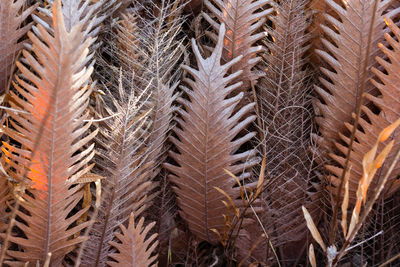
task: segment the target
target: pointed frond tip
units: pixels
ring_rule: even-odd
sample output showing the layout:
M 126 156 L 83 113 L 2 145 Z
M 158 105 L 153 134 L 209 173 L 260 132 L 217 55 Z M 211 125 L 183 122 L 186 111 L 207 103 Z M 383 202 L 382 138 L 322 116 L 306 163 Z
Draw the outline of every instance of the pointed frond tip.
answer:
M 144 217 L 140 218 L 139 222 L 135 225 L 133 212 L 130 216 L 129 221 L 128 228 L 121 224 L 120 227 L 121 233 L 115 232 L 115 236 L 120 242 L 109 241 L 110 245 L 118 250 L 118 252 L 109 254 L 109 257 L 116 261 L 108 261 L 107 264 L 112 267 L 127 266 L 134 266 L 153 267 L 157 266 L 157 255 L 153 255 L 158 244 L 157 238 L 157 234 L 154 234 L 147 238 L 148 232 L 155 226 L 155 222 L 151 223 L 144 227 Z
M 199 239 L 208 241 L 212 243 L 218 243 L 218 236 L 209 229 L 215 229 L 221 233 L 224 223 L 224 219 L 222 215 L 226 209 L 222 201 L 225 197 L 213 188 L 218 187 L 225 192 L 234 200 L 240 198 L 240 189 L 236 187 L 236 180 L 227 173 L 225 169 L 242 179 L 251 175 L 247 170 L 259 162 L 254 149 L 238 152 L 238 148 L 253 138 L 255 134 L 254 132 L 244 133 L 244 129 L 255 120 L 255 115 L 250 115 L 254 108 L 254 102 L 237 109 L 237 105 L 243 96 L 242 92 L 235 95 L 231 93 L 243 83 L 234 81 L 242 72 L 242 69 L 227 76 L 228 69 L 243 58 L 239 56 L 221 66 L 221 59 L 226 26 L 222 23 L 219 32 L 218 42 L 211 56 L 207 60 L 203 58 L 195 41 L 192 39 L 192 47 L 197 60 L 198 70 L 187 66 L 182 67 L 193 77 L 184 79 L 189 87 L 181 86 L 188 97 L 178 99 L 184 108 L 178 109 L 179 117 L 176 119 L 180 127 L 174 128 L 175 136 L 170 137 L 171 142 L 176 146 L 178 153 L 170 151 L 170 156 L 176 161 L 178 165 L 167 163 L 163 165 L 172 173 L 169 177 L 170 181 L 175 185 L 174 190 L 177 196 L 182 217 L 188 222 L 189 228 Z

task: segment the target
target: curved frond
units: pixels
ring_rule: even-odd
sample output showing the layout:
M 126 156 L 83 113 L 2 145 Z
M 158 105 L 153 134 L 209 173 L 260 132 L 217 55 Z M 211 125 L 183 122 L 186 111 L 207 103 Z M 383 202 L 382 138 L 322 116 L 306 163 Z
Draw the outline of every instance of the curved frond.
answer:
M 254 107 L 254 103 L 249 104 L 234 112 L 236 107 L 243 96 L 243 92 L 231 97 L 228 96 L 243 83 L 232 83 L 243 71 L 238 71 L 230 75 L 226 76 L 230 67 L 240 61 L 242 57 L 240 56 L 221 66 L 221 59 L 225 34 L 225 27 L 223 23 L 220 28 L 217 46 L 211 56 L 206 59 L 202 57 L 196 42 L 192 39 L 192 45 L 197 61 L 198 71 L 188 66 L 182 67 L 194 78 L 188 78 L 184 80 L 190 88 L 183 86 L 181 87 L 187 95 L 189 100 L 180 97 L 179 101 L 184 107 L 178 111 L 181 117 L 176 119 L 179 125 L 174 131 L 176 137 L 169 138 L 179 152 L 170 151 L 170 155 L 178 165 L 167 163 L 163 165 L 173 173 L 169 177 L 171 182 L 175 184 L 174 190 L 177 195 L 181 216 L 189 223 L 189 228 L 199 239 L 208 241 L 212 243 L 218 243 L 218 236 L 209 230 L 213 228 L 222 231 L 224 224 L 224 219 L 222 215 L 227 210 L 222 201 L 225 197 L 213 187 L 219 187 L 234 199 L 240 197 L 239 189 L 234 178 L 225 173 L 224 169 L 228 170 L 243 179 L 251 175 L 245 171 L 257 163 L 254 157 L 256 150 L 249 150 L 238 152 L 240 146 L 255 136 L 254 132 L 243 134 L 243 130 L 256 118 L 249 114 Z

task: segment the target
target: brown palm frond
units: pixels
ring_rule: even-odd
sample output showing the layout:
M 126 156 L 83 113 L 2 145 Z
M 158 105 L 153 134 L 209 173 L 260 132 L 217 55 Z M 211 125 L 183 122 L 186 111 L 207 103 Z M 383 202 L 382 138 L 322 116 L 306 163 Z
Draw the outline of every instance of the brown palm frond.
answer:
M 392 1 L 379 1 L 375 16 L 375 20 L 372 22 L 374 9 L 375 0 L 351 1 L 347 1 L 342 4 L 338 4 L 333 0 L 327 0 L 326 2 L 331 9 L 337 14 L 337 18 L 328 14 L 325 15 L 325 20 L 329 22 L 329 25 L 320 25 L 329 39 L 321 39 L 327 51 L 319 50 L 316 52 L 330 65 L 332 69 L 322 68 L 322 72 L 326 75 L 320 79 L 322 86 L 316 86 L 315 89 L 322 99 L 321 101 L 316 101 L 316 118 L 322 137 L 316 137 L 319 143 L 324 147 L 333 149 L 334 142 L 340 140 L 339 132 L 345 133 L 347 129 L 344 123 L 352 121 L 351 114 L 356 112 L 356 104 L 358 99 L 362 97 L 360 93 L 362 85 L 366 83 L 364 92 L 373 93 L 374 87 L 372 83 L 368 82 L 371 77 L 373 77 L 373 73 L 369 72 L 365 75 L 363 65 L 368 61 L 367 69 L 373 66 L 377 66 L 375 57 L 380 54 L 377 44 L 384 41 L 383 34 L 385 26 L 383 15 Z M 389 18 L 399 13 L 399 8 L 386 13 Z M 372 50 L 367 55 L 367 48 L 369 44 Z M 370 34 L 370 28 L 373 30 Z M 368 40 L 371 40 L 370 45 Z
M 135 96 L 133 87 L 125 88 L 121 77 L 117 97 L 113 97 L 112 93 L 108 92 L 109 100 L 102 103 L 103 112 L 109 119 L 102 121 L 99 133 L 95 140 L 98 147 L 98 156 L 95 157 L 96 167 L 105 178 L 102 182 L 102 201 L 97 220 L 90 234 L 91 242 L 87 242 L 82 259 L 83 266 L 105 266 L 112 246 L 108 243 L 113 240 L 115 232 L 120 224 L 126 223 L 129 218 L 131 211 L 138 215 L 143 212 L 150 203 L 151 199 L 147 194 L 154 186 L 151 181 L 151 167 L 153 163 L 147 159 L 147 150 L 146 143 L 149 137 L 149 115 L 151 110 L 144 111 L 144 106 L 147 101 L 146 89 L 142 95 Z
M 255 46 L 255 43 L 266 35 L 264 32 L 259 32 L 260 27 L 266 22 L 266 17 L 273 12 L 270 0 L 206 0 L 203 2 L 215 19 L 206 13 L 203 13 L 204 18 L 209 22 L 214 30 L 214 32 L 207 32 L 211 39 L 216 43 L 218 39 L 218 34 L 221 24 L 224 23 L 226 27 L 226 33 L 224 41 L 224 49 L 222 55 L 222 63 L 226 63 L 241 55 L 244 57 L 239 62 L 232 66 L 231 74 L 239 70 L 244 70 L 236 81 L 243 81 L 240 91 L 245 91 L 250 88 L 250 84 L 262 75 L 253 70 L 254 66 L 262 59 L 256 55 L 265 49 L 261 46 Z
M 223 43 L 225 35 L 225 25 L 221 24 L 219 32 L 218 42 L 211 56 L 205 60 L 201 55 L 198 47 L 194 39 L 192 39 L 192 47 L 197 60 L 198 71 L 186 65 L 182 68 L 193 77 L 184 79 L 184 81 L 190 88 L 182 86 L 189 99 L 179 98 L 179 102 L 184 106 L 178 111 L 181 117 L 177 119 L 179 127 L 175 128 L 174 132 L 177 136 L 169 138 L 179 152 L 170 151 L 170 155 L 178 164 L 165 163 L 164 166 L 173 173 L 169 177 L 171 182 L 175 184 L 174 190 L 177 195 L 181 215 L 187 222 L 191 231 L 198 239 L 207 241 L 211 243 L 218 243 L 218 236 L 209 229 L 213 228 L 221 232 L 224 226 L 224 219 L 222 215 L 227 210 L 222 201 L 225 197 L 213 187 L 218 187 L 228 194 L 233 200 L 240 198 L 240 192 L 235 180 L 223 170 L 228 170 L 243 180 L 251 175 L 245 171 L 257 163 L 254 149 L 237 152 L 241 145 L 249 141 L 255 135 L 254 131 L 243 135 L 243 129 L 254 120 L 255 116 L 249 114 L 254 107 L 254 102 L 239 109 L 235 114 L 234 110 L 243 96 L 243 92 L 231 97 L 228 97 L 234 90 L 241 86 L 242 82 L 231 84 L 243 71 L 238 71 L 226 77 L 229 67 L 241 61 L 242 55 L 223 65 L 220 64 L 223 51 Z M 243 202 L 239 201 L 238 207 Z
M 372 68 L 372 71 L 380 81 L 373 80 L 372 83 L 379 91 L 379 97 L 366 93 L 366 98 L 374 103 L 374 105 L 380 109 L 378 113 L 374 112 L 366 106 L 361 107 L 366 117 L 360 119 L 359 124 L 362 130 L 356 130 L 355 141 L 350 159 L 350 164 L 352 168 L 349 180 L 349 190 L 351 198 L 349 202 L 354 203 L 359 179 L 362 177 L 363 170 L 362 165 L 362 157 L 368 150 L 368 148 L 373 146 L 374 142 L 382 130 L 396 121 L 400 116 L 400 45 L 399 41 L 400 33 L 400 29 L 387 17 L 387 22 L 394 35 L 394 38 L 386 32 L 385 37 L 388 44 L 388 48 L 382 44 L 378 45 L 387 58 L 377 57 L 376 60 L 382 68 Z M 339 185 L 339 180 L 346 159 L 339 153 L 332 154 L 329 156 L 340 165 L 340 167 L 329 165 L 327 167 L 331 174 L 328 179 L 332 184 L 331 192 L 335 194 Z M 385 197 L 389 196 L 399 189 L 400 184 L 397 178 L 400 172 L 400 166 L 397 166 L 389 178 Z M 392 161 L 397 151 L 400 147 L 400 135 L 395 133 L 394 138 L 395 142 L 394 147 L 388 157 L 388 162 Z M 370 190 L 374 190 L 374 185 L 380 180 L 379 176 L 386 173 L 388 167 L 387 163 L 378 174 L 371 186 Z M 348 147 L 339 143 L 335 143 L 338 150 L 346 155 Z M 344 135 L 340 135 L 343 142 L 348 145 L 350 139 Z M 351 131 L 353 126 L 347 122 L 346 127 Z
M 135 226 L 134 213 L 132 213 L 129 219 L 129 224 L 127 228 L 121 224 L 120 226 L 122 233 L 115 233 L 120 242 L 115 242 L 111 241 L 110 245 L 116 248 L 118 252 L 109 254 L 109 257 L 116 261 L 108 261 L 107 264 L 112 267 L 127 266 L 155 267 L 158 265 L 156 261 L 157 259 L 157 255 L 152 256 L 158 244 L 156 240 L 157 234 L 154 234 L 149 237 L 146 237 L 155 224 L 155 222 L 151 223 L 144 227 L 144 220 L 143 216 Z
M 24 9 L 25 0 L 2 0 L 0 3 L 0 75 L 0 95 L 7 89 L 9 77 L 11 74 L 11 69 L 16 59 L 17 53 L 23 48 L 23 42 L 21 42 L 21 38 L 30 30 L 32 23 L 26 25 L 21 27 L 23 22 L 33 11 L 38 5 L 32 6 L 25 10 Z
M 37 261 L 44 264 L 48 253 L 52 253 L 51 265 L 59 266 L 65 255 L 85 239 L 75 235 L 88 226 L 90 222 L 74 225 L 75 221 L 88 209 L 80 209 L 77 205 L 82 198 L 81 185 L 73 185 L 76 180 L 92 168 L 88 163 L 94 155 L 93 146 L 87 143 L 96 135 L 96 131 L 86 134 L 91 122 L 84 123 L 88 116 L 84 111 L 88 104 L 91 89 L 84 85 L 94 69 L 81 66 L 88 56 L 90 40 L 83 29 L 83 24 L 77 24 L 67 32 L 61 9 L 61 2 L 57 0 L 53 8 L 53 20 L 50 31 L 38 24 L 36 33 L 27 33 L 32 43 L 32 52 L 23 51 L 24 58 L 30 69 L 20 62 L 16 63 L 22 75 L 16 76 L 14 86 L 17 93 L 9 92 L 12 99 L 10 105 L 17 112 L 9 111 L 9 127 L 5 128 L 5 132 L 14 142 L 4 143 L 3 152 L 6 158 L 8 174 L 15 180 L 27 184 L 26 192 L 21 194 L 20 209 L 15 210 L 17 217 L 14 225 L 24 233 L 24 237 L 10 236 L 9 240 L 18 245 L 20 251 L 8 250 L 9 255 L 24 262 L 29 261 L 32 267 Z M 76 208 L 77 211 L 71 216 L 70 212 Z

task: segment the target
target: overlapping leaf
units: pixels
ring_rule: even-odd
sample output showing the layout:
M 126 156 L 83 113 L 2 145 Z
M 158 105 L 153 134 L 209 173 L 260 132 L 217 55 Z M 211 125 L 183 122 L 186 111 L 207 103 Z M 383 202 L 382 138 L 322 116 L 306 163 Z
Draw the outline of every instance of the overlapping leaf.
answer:
M 96 141 L 99 153 L 95 160 L 97 166 L 105 178 L 102 182 L 102 202 L 97 221 L 93 226 L 90 237 L 93 242 L 88 242 L 82 259 L 83 265 L 100 266 L 105 266 L 107 261 L 111 246 L 110 244 L 119 225 L 127 222 L 131 211 L 139 215 L 148 205 L 151 199 L 146 195 L 153 188 L 150 176 L 151 171 L 149 167 L 154 163 L 147 160 L 146 142 L 149 136 L 148 121 L 150 110 L 144 111 L 143 105 L 147 100 L 142 98 L 147 94 L 135 96 L 132 86 L 130 89 L 125 88 L 120 79 L 119 96 L 114 98 L 111 92 L 107 93 L 112 98 L 108 100 L 111 104 L 102 103 L 105 115 L 111 117 L 101 123 L 100 131 Z
M 283 0 L 275 4 L 276 13 L 270 17 L 273 26 L 265 30 L 270 34 L 264 41 L 268 51 L 262 55 L 264 60 L 262 66 L 265 70 L 265 74 L 257 84 L 258 92 L 257 96 L 259 105 L 261 128 L 259 151 L 266 156 L 267 161 L 265 175 L 267 183 L 265 187 L 265 191 L 261 196 L 263 203 L 263 211 L 260 215 L 260 220 L 268 233 L 273 244 L 288 252 L 281 259 L 289 264 L 293 264 L 298 255 L 299 250 L 293 249 L 304 242 L 306 235 L 305 226 L 301 212 L 301 206 L 305 205 L 314 213 L 319 210 L 318 203 L 318 195 L 311 181 L 314 177 L 313 170 L 316 166 L 314 156 L 308 151 L 311 145 L 309 137 L 312 129 L 311 96 L 311 88 L 307 81 L 311 73 L 306 69 L 307 59 L 306 54 L 309 48 L 310 35 L 306 33 L 309 24 L 310 12 L 306 9 L 307 1 L 299 0 Z M 250 258 L 262 262 L 267 262 L 265 251 L 269 246 L 266 238 L 254 250 Z M 261 227 L 255 224 L 250 232 L 254 235 L 248 241 L 249 251 L 254 241 L 263 233 Z
M 166 252 L 170 233 L 173 229 L 176 207 L 171 188 L 166 178 L 160 179 L 159 175 L 162 163 L 166 159 L 168 147 L 165 142 L 173 125 L 172 121 L 176 108 L 174 102 L 178 96 L 177 92 L 178 79 L 182 72 L 178 65 L 182 59 L 183 50 L 182 39 L 180 35 L 183 19 L 180 14 L 181 10 L 176 1 L 162 1 L 160 5 L 152 2 L 149 7 L 158 10 L 157 14 L 139 12 L 135 8 L 123 14 L 118 29 L 118 45 L 117 53 L 121 61 L 122 68 L 125 72 L 125 79 L 129 80 L 130 75 L 135 73 L 131 80 L 138 92 L 147 87 L 149 97 L 145 106 L 152 109 L 148 118 L 151 123 L 148 141 L 147 160 L 153 161 L 152 173 L 150 178 L 160 182 L 160 186 L 153 204 L 145 214 L 157 222 L 158 238 L 160 242 L 158 249 Z M 138 0 L 135 6 L 141 6 Z

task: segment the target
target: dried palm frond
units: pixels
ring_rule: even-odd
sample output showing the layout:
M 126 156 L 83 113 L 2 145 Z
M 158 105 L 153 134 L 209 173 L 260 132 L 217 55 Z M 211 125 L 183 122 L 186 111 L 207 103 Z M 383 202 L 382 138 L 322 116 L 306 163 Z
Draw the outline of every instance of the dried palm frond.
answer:
M 24 262 L 29 261 L 32 265 L 38 261 L 43 264 L 51 252 L 51 265 L 59 266 L 65 255 L 85 239 L 76 235 L 91 222 L 74 225 L 75 221 L 88 209 L 80 209 L 77 205 L 82 198 L 81 185 L 73 185 L 76 180 L 92 168 L 88 163 L 94 155 L 93 146 L 87 143 L 96 135 L 96 131 L 86 134 L 91 122 L 83 123 L 87 116 L 84 112 L 88 104 L 91 89 L 84 85 L 94 69 L 81 66 L 87 60 L 90 42 L 90 38 L 85 34 L 82 23 L 75 25 L 67 32 L 61 8 L 61 2 L 58 0 L 53 7 L 53 21 L 50 31 L 38 24 L 36 33 L 27 33 L 32 43 L 32 52 L 23 51 L 24 58 L 30 69 L 20 62 L 16 63 L 22 75 L 16 76 L 14 85 L 16 93 L 10 92 L 11 99 L 10 106 L 19 112 L 9 111 L 9 126 L 4 131 L 14 142 L 4 143 L 3 151 L 6 158 L 8 174 L 15 180 L 27 184 L 26 191 L 20 195 L 20 209 L 14 211 L 18 217 L 14 225 L 24 233 L 24 237 L 9 236 L 9 240 L 18 245 L 20 251 L 8 250 L 9 255 Z M 73 216 L 69 213 L 76 208 Z
M 164 144 L 171 126 L 171 122 L 173 113 L 176 109 L 173 104 L 177 97 L 176 90 L 177 84 L 177 80 L 181 74 L 179 70 L 179 65 L 183 51 L 182 49 L 183 40 L 178 36 L 184 21 L 180 14 L 180 8 L 174 9 L 174 1 L 169 1 L 163 0 L 159 5 L 153 4 L 145 10 L 145 15 L 136 12 L 126 15 L 122 21 L 122 25 L 119 37 L 123 41 L 125 48 L 118 51 L 119 56 L 124 58 L 122 68 L 128 72 L 135 73 L 135 82 L 138 89 L 149 86 L 150 99 L 146 105 L 152 109 L 151 120 L 153 123 L 149 140 L 150 149 L 148 158 L 155 161 L 156 172 L 154 176 L 158 173 L 160 164 L 165 158 L 165 151 Z
M 224 225 L 224 219 L 222 215 L 226 209 L 222 201 L 225 197 L 213 187 L 218 187 L 228 194 L 234 201 L 240 197 L 240 191 L 236 184 L 236 180 L 224 171 L 225 168 L 243 180 L 251 175 L 245 171 L 257 163 L 257 159 L 254 158 L 255 150 L 238 151 L 241 145 L 249 141 L 255 135 L 254 131 L 243 135 L 243 129 L 254 120 L 255 116 L 249 114 L 254 107 L 254 102 L 239 109 L 235 114 L 234 110 L 243 96 L 242 92 L 232 97 L 228 97 L 234 90 L 241 86 L 242 82 L 231 84 L 243 71 L 238 71 L 226 77 L 229 67 L 241 61 L 242 55 L 223 65 L 220 63 L 223 50 L 223 43 L 225 35 L 225 24 L 220 25 L 218 42 L 211 56 L 205 60 L 201 55 L 198 46 L 193 38 L 192 43 L 193 50 L 197 60 L 198 71 L 188 66 L 183 67 L 192 77 L 183 80 L 190 88 L 182 86 L 189 99 L 179 98 L 179 102 L 184 106 L 179 111 L 180 116 L 177 120 L 179 126 L 174 129 L 176 136 L 169 138 L 179 152 L 170 151 L 170 155 L 177 164 L 165 163 L 164 166 L 173 173 L 169 177 L 171 182 L 175 184 L 174 190 L 177 195 L 181 215 L 187 222 L 190 230 L 198 239 L 207 241 L 211 243 L 218 243 L 218 236 L 209 229 L 213 228 L 221 232 Z M 241 207 L 241 200 L 236 206 Z
M 21 27 L 23 22 L 32 12 L 37 6 L 37 5 L 29 7 L 28 9 L 24 10 L 24 0 L 2 0 L 0 3 L 0 75 L 0 95 L 7 89 L 9 77 L 11 74 L 11 69 L 17 56 L 17 54 L 23 46 L 23 42 L 21 42 L 21 38 L 30 30 L 32 23 L 26 25 Z
M 203 13 L 204 18 L 209 22 L 214 30 L 214 32 L 207 32 L 211 39 L 216 43 L 218 39 L 218 35 L 221 23 L 224 23 L 226 27 L 226 33 L 224 41 L 224 47 L 222 55 L 222 63 L 227 63 L 242 54 L 243 58 L 231 67 L 231 74 L 239 70 L 244 70 L 238 77 L 236 81 L 242 81 L 243 83 L 240 88 L 241 92 L 250 89 L 250 83 L 255 81 L 262 75 L 253 70 L 254 66 L 262 59 L 256 55 L 265 49 L 261 46 L 254 46 L 255 43 L 266 35 L 264 32 L 259 32 L 259 28 L 265 23 L 267 15 L 271 14 L 273 11 L 270 0 L 205 0 L 204 3 L 212 15 L 216 17 L 216 20 L 206 13 Z M 264 10 L 260 11 L 263 7 Z
M 375 15 L 373 17 L 375 0 L 351 1 L 347 1 L 342 4 L 338 4 L 333 0 L 327 0 L 326 2 L 331 9 L 337 14 L 337 18 L 328 14 L 325 15 L 325 20 L 329 22 L 329 25 L 320 25 L 329 39 L 321 39 L 327 51 L 319 50 L 316 52 L 330 65 L 332 69 L 322 68 L 322 72 L 326 75 L 320 79 L 323 86 L 316 86 L 315 88 L 322 100 L 316 102 L 316 114 L 319 116 L 316 118 L 322 138 L 315 136 L 318 141 L 322 146 L 332 149 L 334 142 L 340 140 L 338 133 L 344 133 L 348 130 L 344 123 L 352 121 L 351 114 L 356 112 L 356 104 L 358 99 L 362 97 L 360 93 L 365 82 L 365 87 L 364 91 L 368 93 L 375 93 L 373 84 L 367 81 L 373 76 L 373 73 L 364 71 L 365 62 L 368 62 L 367 70 L 372 66 L 377 66 L 375 57 L 380 54 L 377 44 L 384 41 L 383 35 L 385 24 L 382 16 L 392 1 L 379 1 Z M 391 10 L 385 14 L 389 18 L 399 13 L 399 8 Z M 371 51 L 367 55 L 367 47 L 371 46 Z
M 148 119 L 152 124 L 149 131 L 147 159 L 153 162 L 152 174 L 150 178 L 160 182 L 154 203 L 145 216 L 157 222 L 158 238 L 160 242 L 160 254 L 167 254 L 170 233 L 175 227 L 174 218 L 176 214 L 174 195 L 166 178 L 158 178 L 161 168 L 161 163 L 165 161 L 167 149 L 166 140 L 173 125 L 172 120 L 176 108 L 173 103 L 178 96 L 176 89 L 178 84 L 177 80 L 182 75 L 179 65 L 182 60 L 183 46 L 183 39 L 179 36 L 184 19 L 181 15 L 181 7 L 176 7 L 176 1 L 163 1 L 157 4 L 151 4 L 143 10 L 134 9 L 127 13 L 123 14 L 118 29 L 118 46 L 116 53 L 128 78 L 130 74 L 135 73 L 133 82 L 139 91 L 148 86 L 149 100 L 145 105 L 152 110 Z
M 142 217 L 135 227 L 135 225 L 133 212 L 129 219 L 129 224 L 127 228 L 121 224 L 120 226 L 122 233 L 115 233 L 120 242 L 111 242 L 109 243 L 119 251 L 109 255 L 109 257 L 116 261 L 108 261 L 107 264 L 112 267 L 125 266 L 132 266 L 153 267 L 157 267 L 157 255 L 152 256 L 159 242 L 155 240 L 158 234 L 154 234 L 147 238 L 146 237 L 149 232 L 154 226 L 155 222 L 144 226 L 144 218 Z
M 343 230 L 344 241 L 339 250 L 333 242 L 330 246 L 326 246 L 320 235 L 319 231 L 316 227 L 312 218 L 304 206 L 302 208 L 309 229 L 315 241 L 319 244 L 326 255 L 327 259 L 328 265 L 335 267 L 343 257 L 351 250 L 350 246 L 359 232 L 361 228 L 365 223 L 368 216 L 383 190 L 387 182 L 389 177 L 400 159 L 400 150 L 397 150 L 392 162 L 389 163 L 390 166 L 386 170 L 379 181 L 376 181 L 376 175 L 387 160 L 389 154 L 394 146 L 395 140 L 388 141 L 400 124 L 400 117 L 395 122 L 388 125 L 380 132 L 370 148 L 363 156 L 362 161 L 362 175 L 358 181 L 357 191 L 355 196 L 356 200 L 354 205 L 349 206 L 349 194 L 348 185 L 351 168 L 346 171 L 346 193 L 342 203 L 342 221 L 341 225 Z M 376 189 L 371 191 L 370 186 L 375 179 Z M 349 224 L 347 224 L 347 214 L 351 212 L 352 215 Z M 383 148 L 378 152 L 378 146 Z M 398 28 L 400 34 L 400 29 Z
M 349 180 L 349 194 L 354 196 L 357 189 L 359 177 L 363 174 L 362 157 L 369 149 L 373 145 L 375 140 L 383 129 L 397 120 L 400 116 L 400 49 L 399 36 L 400 38 L 400 29 L 387 17 L 387 22 L 395 37 L 391 37 L 387 32 L 385 38 L 388 44 L 388 48 L 382 44 L 378 44 L 387 59 L 379 57 L 375 58 L 382 68 L 373 68 L 372 71 L 380 81 L 373 80 L 372 82 L 380 92 L 378 97 L 368 94 L 364 96 L 369 100 L 379 109 L 378 113 L 374 112 L 366 106 L 361 107 L 366 117 L 360 118 L 359 123 L 361 129 L 357 130 L 355 136 L 355 141 L 353 145 L 349 163 L 352 168 Z M 343 155 L 347 155 L 348 146 L 336 142 L 336 146 L 341 153 L 331 153 L 330 156 L 341 167 L 330 165 L 325 166 L 330 173 L 329 180 L 332 184 L 331 192 L 335 194 L 340 183 L 339 179 L 345 164 L 345 158 Z M 387 190 L 384 191 L 386 198 L 399 189 L 400 184 L 397 178 L 400 172 L 400 166 L 397 166 L 389 178 Z M 395 153 L 400 147 L 400 135 L 396 134 L 393 138 L 395 141 L 393 152 L 388 157 L 389 163 L 393 158 Z M 344 144 L 349 144 L 349 138 L 342 134 L 340 136 Z M 377 174 L 378 177 L 371 186 L 372 191 L 374 186 L 380 179 L 380 174 Z M 353 126 L 346 122 L 346 126 L 350 132 Z M 382 170 L 382 174 L 386 173 L 388 166 L 383 166 Z M 355 199 L 350 197 L 350 202 L 354 203 Z
M 148 121 L 150 110 L 144 111 L 143 105 L 146 101 L 146 89 L 142 95 L 135 96 L 132 86 L 128 89 L 123 86 L 121 77 L 117 97 L 113 97 L 111 92 L 108 93 L 111 104 L 102 103 L 103 112 L 108 119 L 101 122 L 99 134 L 96 138 L 98 154 L 95 158 L 97 169 L 105 178 L 102 182 L 102 201 L 97 220 L 90 234 L 91 242 L 87 242 L 82 259 L 83 265 L 100 266 L 105 266 L 111 249 L 109 242 L 113 240 L 115 232 L 120 224 L 126 223 L 132 211 L 139 216 L 149 204 L 152 198 L 146 194 L 153 188 L 150 176 L 152 162 L 147 160 L 146 151 L 147 153 L 146 142 L 149 136 L 149 126 Z

